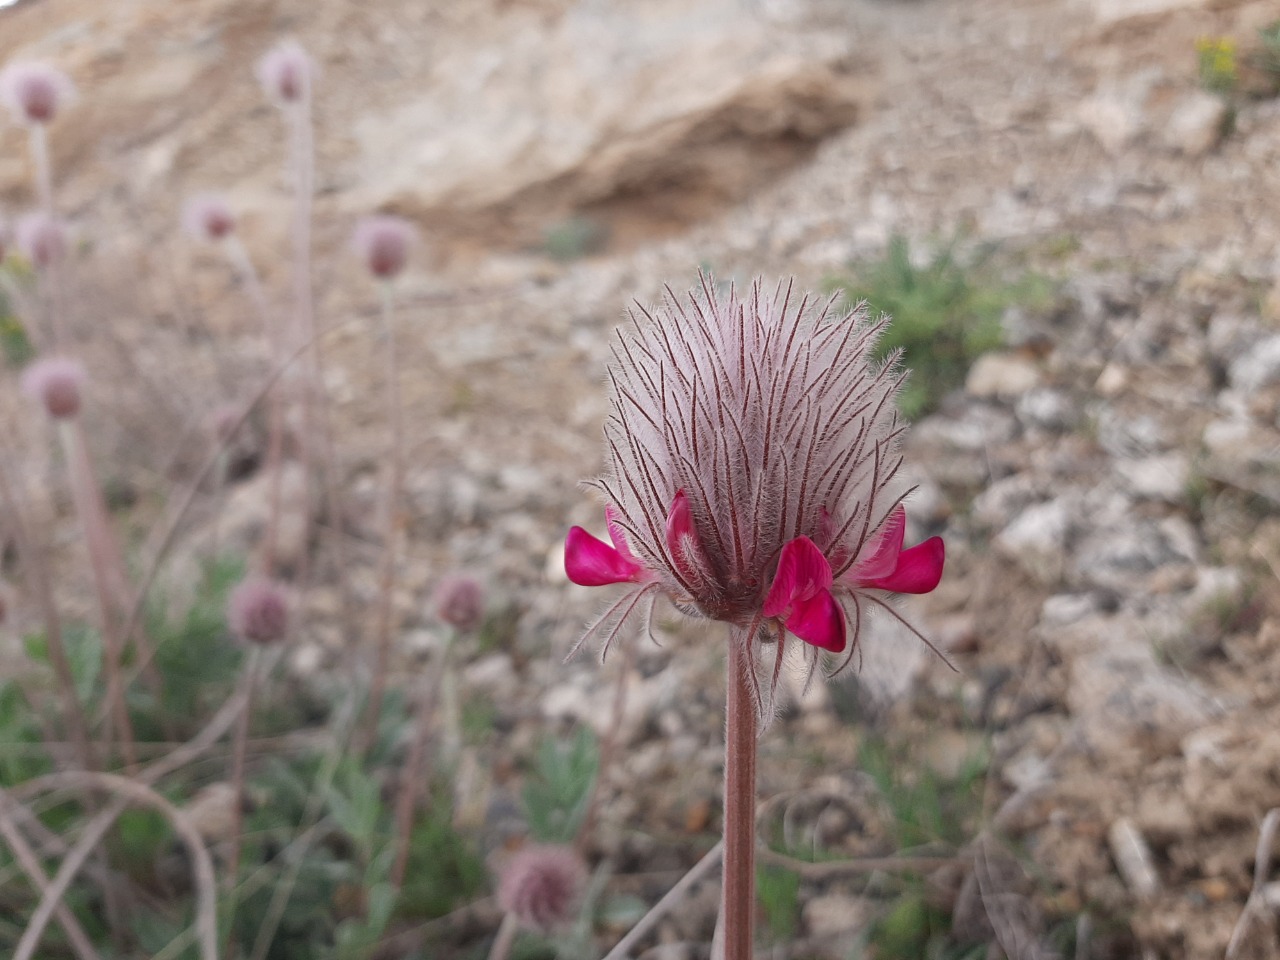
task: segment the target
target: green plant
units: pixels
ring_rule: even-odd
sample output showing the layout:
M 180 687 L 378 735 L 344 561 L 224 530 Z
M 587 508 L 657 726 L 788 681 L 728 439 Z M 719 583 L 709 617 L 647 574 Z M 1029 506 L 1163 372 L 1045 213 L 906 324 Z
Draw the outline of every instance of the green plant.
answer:
M 543 237 L 543 248 L 547 255 L 558 261 L 567 262 L 578 259 L 600 250 L 606 242 L 607 234 L 603 225 L 592 219 L 580 216 L 574 216 L 552 226 L 545 231 Z
M 898 400 L 904 414 L 913 420 L 934 410 L 946 393 L 962 384 L 969 366 L 979 354 L 999 347 L 1003 340 L 1001 317 L 1008 306 L 1043 307 L 1050 293 L 1045 279 L 1030 274 L 1013 284 L 1001 281 L 987 263 L 991 251 L 980 251 L 971 262 L 959 259 L 956 240 L 939 248 L 924 265 L 916 265 L 906 237 L 894 236 L 882 260 L 853 266 L 849 274 L 828 280 L 828 289 L 842 291 L 848 304 L 865 301 L 873 315 L 888 314 L 893 318 L 878 344 L 877 353 L 880 358 L 899 348 L 912 373 Z
M 795 871 L 779 867 L 763 866 L 757 869 L 757 894 L 762 916 L 771 938 L 775 943 L 786 943 L 794 939 L 798 928 L 800 877 Z
M 522 796 L 526 817 L 532 834 L 538 841 L 548 843 L 569 843 L 576 837 L 590 801 L 599 766 L 599 748 L 594 734 L 587 727 L 580 727 L 570 741 L 545 738 L 538 749 L 533 768 L 525 784 Z
M 1198 59 L 1198 73 L 1201 86 L 1209 92 L 1225 96 L 1233 94 L 1239 85 L 1239 75 L 1236 43 L 1231 37 L 1203 37 L 1196 40 L 1195 46 Z
M 899 850 L 939 842 L 959 847 L 973 835 L 981 802 L 981 790 L 988 763 L 986 750 L 976 751 L 964 759 L 954 777 L 943 777 L 900 748 L 895 748 L 882 738 L 868 737 L 859 750 L 859 766 L 875 783 L 890 815 L 895 844 Z

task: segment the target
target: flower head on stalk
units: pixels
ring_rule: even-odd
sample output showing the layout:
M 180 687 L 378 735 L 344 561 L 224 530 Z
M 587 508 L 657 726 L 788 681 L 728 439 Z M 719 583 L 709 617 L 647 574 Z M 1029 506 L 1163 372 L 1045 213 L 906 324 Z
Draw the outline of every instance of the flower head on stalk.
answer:
M 939 583 L 945 556 L 940 537 L 904 550 L 905 495 L 898 478 L 903 425 L 894 400 L 906 376 L 895 356 L 877 364 L 873 349 L 889 318 L 871 322 L 863 307 L 845 315 L 834 311 L 835 301 L 797 296 L 788 282 L 768 293 L 757 280 L 743 299 L 732 288 L 724 294 L 706 277 L 684 303 L 668 287 L 666 303 L 651 312 L 641 307 L 615 341 L 608 373 L 611 407 L 605 426 L 606 471 L 593 485 L 603 498 L 610 544 L 575 526 L 566 540 L 566 573 L 581 585 L 628 584 L 632 586 L 586 633 L 602 637 L 606 649 L 634 614 L 648 616 L 660 596 L 685 612 L 727 622 L 754 647 L 776 642 L 773 680 L 776 684 L 788 635 L 803 641 L 812 671 L 822 650 L 852 658 L 865 610 L 873 605 L 902 620 L 887 600 L 894 593 L 928 593 Z M 757 686 L 757 705 L 767 705 Z

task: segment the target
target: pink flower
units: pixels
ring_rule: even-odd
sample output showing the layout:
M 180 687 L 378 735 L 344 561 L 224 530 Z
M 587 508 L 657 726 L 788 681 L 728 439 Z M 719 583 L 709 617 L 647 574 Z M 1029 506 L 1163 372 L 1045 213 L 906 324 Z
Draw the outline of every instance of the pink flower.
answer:
M 61 357 L 49 357 L 32 362 L 24 371 L 21 381 L 23 392 L 43 405 L 47 413 L 54 419 L 68 419 L 76 416 L 80 411 L 86 374 L 83 366 L 77 361 Z
M 0 91 L 17 124 L 40 125 L 51 123 L 61 107 L 73 100 L 75 91 L 70 79 L 61 71 L 46 63 L 34 61 L 10 63 L 0 74 Z
M 257 66 L 257 76 L 266 94 L 281 107 L 308 99 L 314 79 L 315 69 L 313 62 L 301 45 L 296 40 L 285 40 L 273 47 L 262 57 Z
M 217 193 L 206 192 L 192 195 L 184 203 L 182 215 L 183 226 L 190 235 L 199 240 L 211 242 L 222 240 L 234 231 L 236 224 L 235 216 L 225 197 Z
M 887 601 L 892 593 L 928 593 L 939 582 L 945 557 L 940 537 L 904 550 L 905 492 L 897 481 L 903 426 L 894 402 L 906 375 L 893 359 L 877 365 L 872 352 L 888 317 L 872 323 L 862 307 L 847 315 L 833 314 L 834 300 L 796 299 L 789 283 L 767 295 L 757 280 L 746 297 L 719 291 L 707 277 L 684 304 L 671 291 L 661 308 L 641 312 L 616 340 L 609 370 L 611 411 L 606 423 L 606 473 L 593 483 L 606 505 L 609 544 L 575 526 L 566 539 L 566 571 L 572 581 L 589 587 L 618 582 L 631 587 L 589 631 L 603 635 L 606 649 L 632 615 L 665 596 L 683 611 L 732 624 L 752 643 L 778 642 L 777 658 L 788 634 L 809 645 L 811 667 L 819 650 L 852 655 L 867 603 L 901 618 Z
M 511 856 L 501 873 L 498 890 L 498 900 L 503 909 L 514 916 L 527 927 L 546 932 L 571 922 L 586 878 L 586 870 L 579 856 L 569 847 L 550 845 L 531 845 L 521 849 Z
M 283 641 L 287 634 L 289 615 L 289 597 L 283 585 L 273 580 L 255 577 L 241 582 L 229 595 L 227 603 L 227 621 L 232 632 L 242 640 L 252 644 L 267 645 Z
M 16 232 L 17 247 L 36 269 L 46 269 L 59 261 L 66 255 L 68 244 L 66 227 L 58 219 L 42 211 L 25 214 L 18 222 Z
M 391 279 L 401 273 L 405 266 L 416 236 L 413 226 L 405 219 L 394 216 L 379 215 L 364 218 L 358 222 L 353 237 L 352 246 L 371 274 L 378 279 Z
M 468 633 L 477 629 L 484 621 L 485 603 L 484 587 L 473 577 L 461 574 L 453 574 L 442 579 L 436 588 L 434 596 L 436 611 L 438 618 L 463 633 Z

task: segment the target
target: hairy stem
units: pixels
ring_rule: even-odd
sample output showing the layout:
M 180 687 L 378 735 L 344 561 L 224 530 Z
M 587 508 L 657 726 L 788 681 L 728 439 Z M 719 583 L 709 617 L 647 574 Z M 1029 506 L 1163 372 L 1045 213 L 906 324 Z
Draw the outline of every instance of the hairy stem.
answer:
M 42 210 L 49 215 L 53 215 L 52 166 L 49 155 L 46 125 L 39 123 L 31 124 L 29 142 L 39 203 Z
M 452 642 L 445 645 L 440 664 L 418 699 L 413 738 L 411 742 L 395 807 L 396 853 L 389 880 L 398 889 L 403 883 L 409 859 L 414 815 L 423 789 L 429 779 L 426 769 L 427 747 L 430 739 L 432 715 L 439 696 L 442 676 L 447 668 Z
M 382 505 L 382 515 L 384 539 L 380 563 L 378 585 L 378 605 L 374 623 L 373 643 L 375 655 L 363 740 L 364 750 L 368 749 L 375 740 L 385 691 L 393 632 L 395 575 L 400 527 L 399 518 L 404 473 L 403 456 L 404 439 L 403 408 L 399 383 L 399 367 L 394 331 L 394 305 L 390 285 L 384 282 L 381 286 L 382 312 L 382 335 L 384 342 L 384 378 L 386 382 L 387 417 L 390 428 L 390 445 Z
M 242 849 L 247 751 L 249 729 L 255 690 L 261 667 L 261 646 L 251 644 L 245 666 L 245 706 L 238 719 L 233 736 L 232 783 L 233 800 L 231 828 L 229 832 L 229 849 L 226 862 L 225 885 L 227 896 L 225 923 L 227 934 L 226 954 L 230 957 L 237 898 L 236 890 Z
M 752 660 L 752 631 L 734 630 L 730 638 L 727 669 L 726 744 L 724 810 L 724 861 L 721 916 L 724 933 L 724 960 L 750 960 L 754 926 L 756 764 L 757 760 L 757 705 L 753 696 L 749 671 L 755 670 Z
M 488 960 L 507 960 L 519 929 L 519 922 L 513 913 L 505 914 L 488 955 Z
M 84 435 L 78 428 L 78 422 L 59 421 L 59 433 L 70 473 L 73 498 L 90 557 L 90 566 L 99 608 L 99 620 L 103 646 L 106 696 L 123 757 L 130 768 L 137 764 L 134 735 L 125 700 L 122 679 L 123 640 L 116 627 L 116 597 L 113 591 L 105 529 L 102 520 L 101 494 L 94 482 Z
M 276 575 L 282 488 L 284 437 L 284 410 L 285 402 L 280 389 L 276 387 L 271 390 L 268 399 L 268 437 L 266 463 L 269 478 L 269 499 L 267 524 L 263 548 L 263 563 L 265 576 L 272 577 Z M 250 299 L 258 313 L 268 340 L 273 364 L 281 368 L 286 361 L 287 347 L 279 321 L 273 314 L 255 267 L 238 237 L 233 233 L 225 241 L 224 248 L 233 269 L 244 285 Z

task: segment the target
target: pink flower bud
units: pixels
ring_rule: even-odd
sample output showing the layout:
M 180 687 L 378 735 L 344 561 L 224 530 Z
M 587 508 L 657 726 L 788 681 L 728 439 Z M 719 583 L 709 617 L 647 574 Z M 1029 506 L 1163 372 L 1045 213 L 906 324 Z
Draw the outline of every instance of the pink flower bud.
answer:
M 286 638 L 289 616 L 289 602 L 286 590 L 279 582 L 262 578 L 250 578 L 240 583 L 230 594 L 227 605 L 227 619 L 229 627 L 235 635 L 247 642 L 260 645 L 268 645 L 282 641 Z
M 309 98 L 315 72 L 314 64 L 300 44 L 293 40 L 285 40 L 276 45 L 263 56 L 257 67 L 257 76 L 267 96 L 281 106 L 303 101 Z
M 46 269 L 61 260 L 66 255 L 68 244 L 66 228 L 60 221 L 44 212 L 35 212 L 24 215 L 18 222 L 16 234 L 18 248 L 36 269 Z
M 22 124 L 46 124 L 52 121 L 61 107 L 74 98 L 74 87 L 68 77 L 61 71 L 45 62 L 13 62 L 0 73 L 0 91 L 16 122 Z
M 435 590 L 435 605 L 438 618 L 463 633 L 477 629 L 483 621 L 485 601 L 483 586 L 475 579 L 464 575 L 453 575 L 442 580 Z
M 400 217 L 380 215 L 363 218 L 357 225 L 354 233 L 352 245 L 371 274 L 378 279 L 390 279 L 398 275 L 405 267 L 410 249 L 416 238 L 415 230 L 409 222 Z
M 573 921 L 581 889 L 586 879 L 586 869 L 580 858 L 569 846 L 533 845 L 521 849 L 513 855 L 502 870 L 498 891 L 499 903 L 505 911 L 513 915 L 525 926 L 545 932 Z
M 190 235 L 199 240 L 212 242 L 221 240 L 233 232 L 236 225 L 235 217 L 225 197 L 217 193 L 197 193 L 188 198 L 183 207 L 182 220 L 184 228 Z
M 79 362 L 62 357 L 50 357 L 33 362 L 25 370 L 22 377 L 22 389 L 29 396 L 42 404 L 50 416 L 56 419 L 66 419 L 76 416 L 81 408 L 83 388 L 86 378 L 85 370 Z

